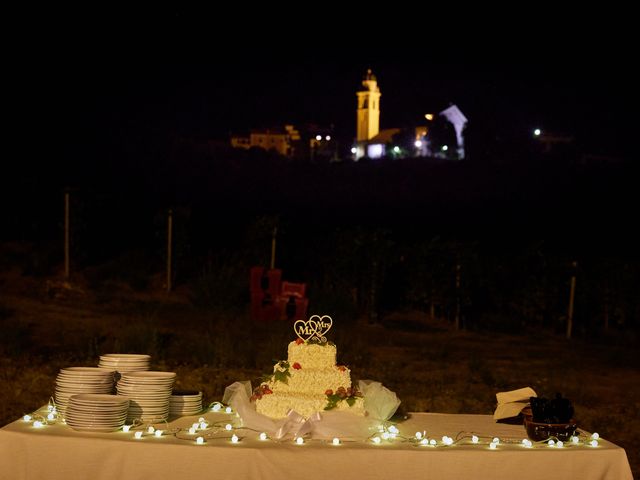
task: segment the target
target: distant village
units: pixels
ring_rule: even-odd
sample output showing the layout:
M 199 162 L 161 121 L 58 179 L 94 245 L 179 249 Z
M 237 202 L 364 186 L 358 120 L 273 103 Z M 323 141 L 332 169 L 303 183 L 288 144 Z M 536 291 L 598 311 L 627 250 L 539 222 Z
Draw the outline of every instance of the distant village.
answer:
M 336 138 L 332 128 L 315 125 L 288 125 L 259 129 L 254 129 L 247 133 L 231 135 L 231 147 L 243 149 L 257 148 L 275 152 L 285 157 L 335 162 L 348 160 L 359 161 L 364 158 L 377 159 L 384 157 L 399 158 L 420 156 L 456 160 L 465 159 L 464 133 L 468 120 L 456 105 L 451 105 L 437 113 L 424 113 L 424 123 L 406 128 L 389 128 L 380 130 L 380 104 L 381 92 L 374 74 L 368 69 L 362 80 L 362 89 L 356 92 L 357 99 L 356 110 L 356 136 L 348 145 L 340 144 Z

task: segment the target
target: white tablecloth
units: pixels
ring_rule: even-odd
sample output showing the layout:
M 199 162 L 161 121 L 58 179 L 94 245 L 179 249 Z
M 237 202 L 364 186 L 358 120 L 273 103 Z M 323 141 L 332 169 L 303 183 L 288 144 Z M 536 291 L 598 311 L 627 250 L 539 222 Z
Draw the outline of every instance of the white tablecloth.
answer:
M 426 447 L 397 439 L 377 445 L 364 441 L 345 442 L 338 446 L 319 440 L 309 440 L 303 445 L 288 442 L 260 441 L 257 432 L 235 430 L 241 441 L 235 445 L 225 438 L 207 440 L 205 445 L 197 445 L 187 433 L 183 441 L 170 435 L 158 438 L 148 435 L 136 440 L 131 432 L 97 433 L 78 432 L 61 423 L 38 428 L 20 419 L 0 429 L 0 478 L 4 480 L 37 479 L 173 479 L 310 479 L 349 478 L 372 479 L 489 479 L 493 480 L 588 479 L 628 480 L 632 477 L 625 450 L 602 438 L 598 447 L 572 446 L 560 449 L 543 446 L 528 449 L 516 443 L 527 436 L 522 426 L 498 424 L 489 415 L 461 415 L 414 413 L 411 418 L 397 425 L 402 436 L 411 437 L 418 431 L 425 431 L 428 437 L 440 440 L 444 434 L 454 438 L 461 432 L 474 433 L 482 437 L 499 437 L 502 441 L 496 450 L 464 442 L 452 446 Z M 190 426 L 198 417 L 184 417 L 171 423 L 170 428 Z M 225 422 L 230 416 L 216 413 L 202 415 L 210 422 Z

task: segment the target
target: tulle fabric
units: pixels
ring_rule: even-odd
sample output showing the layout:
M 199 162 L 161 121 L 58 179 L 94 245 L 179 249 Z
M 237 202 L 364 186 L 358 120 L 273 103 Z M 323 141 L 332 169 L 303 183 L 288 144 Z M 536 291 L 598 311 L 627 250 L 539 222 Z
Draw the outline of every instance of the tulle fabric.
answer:
M 286 417 L 282 419 L 272 419 L 257 412 L 254 403 L 250 401 L 252 390 L 250 381 L 236 382 L 226 388 L 223 397 L 222 402 L 233 407 L 241 418 L 243 427 L 258 432 L 264 432 L 271 438 L 275 440 L 285 440 L 301 436 L 307 436 L 312 438 L 329 440 L 336 437 L 342 440 L 359 440 L 367 438 L 377 431 L 380 424 L 388 420 L 395 412 L 401 403 L 396 394 L 385 387 L 379 382 L 368 380 L 361 380 L 358 386 L 364 397 L 366 416 L 358 416 L 347 412 L 337 411 L 324 411 L 315 413 L 307 419 L 293 410 L 289 411 Z

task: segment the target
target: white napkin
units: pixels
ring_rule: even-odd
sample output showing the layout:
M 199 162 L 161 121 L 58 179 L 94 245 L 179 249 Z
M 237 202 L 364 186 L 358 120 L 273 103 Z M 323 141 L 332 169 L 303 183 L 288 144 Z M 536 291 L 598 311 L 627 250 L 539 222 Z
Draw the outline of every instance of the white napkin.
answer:
M 537 397 L 536 391 L 529 387 L 519 389 L 506 392 L 498 392 L 496 396 L 498 404 L 493 416 L 494 420 L 498 420 L 517 416 L 529 403 L 529 397 Z

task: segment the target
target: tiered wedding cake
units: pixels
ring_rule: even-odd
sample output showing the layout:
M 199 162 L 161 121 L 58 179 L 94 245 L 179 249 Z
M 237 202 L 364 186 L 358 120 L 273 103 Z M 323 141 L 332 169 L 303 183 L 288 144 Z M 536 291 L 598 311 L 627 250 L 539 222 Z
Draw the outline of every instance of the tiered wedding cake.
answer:
M 288 359 L 277 363 L 272 374 L 255 390 L 252 399 L 256 401 L 256 411 L 272 418 L 284 418 L 291 409 L 307 418 L 314 413 L 329 410 L 347 411 L 359 415 L 365 415 L 364 399 L 356 387 L 352 387 L 350 373 L 347 367 L 336 364 L 336 346 L 323 336 L 331 327 L 332 321 L 330 317 L 314 315 L 307 321 L 297 320 L 293 326 L 299 338 L 288 345 Z

